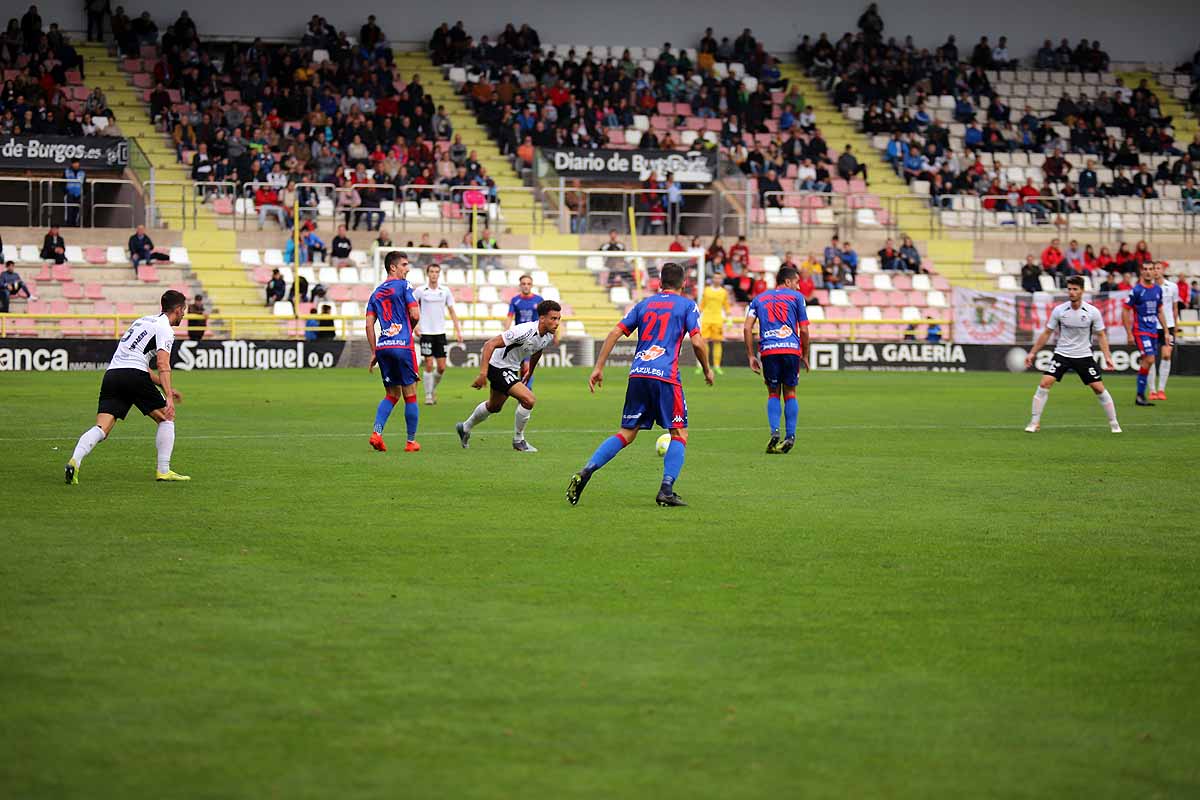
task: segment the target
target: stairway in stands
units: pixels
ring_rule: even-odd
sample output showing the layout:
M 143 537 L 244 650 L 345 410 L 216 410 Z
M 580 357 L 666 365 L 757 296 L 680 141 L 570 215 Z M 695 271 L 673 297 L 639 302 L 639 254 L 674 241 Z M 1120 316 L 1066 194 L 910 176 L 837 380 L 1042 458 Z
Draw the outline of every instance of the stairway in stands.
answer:
M 871 146 L 870 137 L 858 131 L 855 123 L 844 116 L 826 93 L 795 64 L 781 64 L 781 74 L 801 90 L 807 103 L 813 107 L 820 128 L 830 149 L 840 154 L 847 144 L 852 144 L 855 156 L 867 166 L 871 177 L 870 191 L 882 197 L 887 207 L 895 207 L 895 217 L 899 230 L 910 235 L 933 264 L 937 272 L 959 285 L 974 285 L 979 277 L 974 267 L 974 245 L 971 240 L 945 237 L 930 228 L 931 217 L 928 202 L 918 198 L 904 198 L 892 202 L 886 199 L 911 194 L 908 186 L 883 159 L 879 151 Z
M 413 74 L 420 74 L 422 83 L 436 105 L 445 106 L 456 134 L 460 134 L 467 148 L 476 150 L 480 162 L 497 183 L 504 218 L 500 225 L 494 225 L 503 247 L 505 229 L 511 229 L 514 234 L 529 234 L 531 250 L 576 250 L 581 247 L 578 235 L 556 233 L 553 224 L 544 222 L 540 203 L 536 202 L 517 173 L 459 94 L 445 77 L 441 68 L 433 64 L 425 52 L 399 52 L 395 57 L 400 76 L 406 84 Z M 539 258 L 539 267 L 549 273 L 551 280 L 575 315 L 605 320 L 584 323 L 589 334 L 604 336 L 621 314 L 609 299 L 608 292 L 597 284 L 596 276 L 587 270 L 577 257 Z
M 142 90 L 133 87 L 119 60 L 108 52 L 104 44 L 86 43 L 77 46 L 86 61 L 89 86 L 98 86 L 104 91 L 123 135 L 136 141 L 151 163 L 154 180 L 178 182 L 180 186 L 156 188 L 157 196 L 173 200 L 159 205 L 158 225 L 182 231 L 182 245 L 188 249 L 192 270 L 208 298 L 210 309 L 219 314 L 259 314 L 263 312 L 261 290 L 249 280 L 238 258 L 235 232 L 218 228 L 217 218 L 206 205 L 198 205 L 194 219 L 175 198 L 195 192 L 190 180 L 190 170 L 178 162 L 170 138 L 151 124 L 148 104 L 142 100 Z

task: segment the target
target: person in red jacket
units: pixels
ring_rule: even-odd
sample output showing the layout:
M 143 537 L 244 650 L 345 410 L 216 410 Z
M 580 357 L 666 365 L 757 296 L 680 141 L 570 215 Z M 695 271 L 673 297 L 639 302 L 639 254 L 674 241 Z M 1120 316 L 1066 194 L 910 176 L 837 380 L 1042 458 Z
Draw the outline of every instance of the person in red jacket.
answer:
M 262 231 L 267 215 L 274 215 L 281 228 L 287 228 L 289 222 L 284 209 L 281 205 L 277 190 L 269 184 L 260 184 L 255 193 L 255 205 L 258 211 L 258 229 Z
M 1051 276 L 1057 276 L 1058 272 L 1065 266 L 1065 258 L 1063 252 L 1060 247 L 1060 242 L 1058 238 L 1054 238 L 1048 246 L 1041 252 L 1041 264 L 1044 271 Z
M 750 251 L 745 236 L 739 236 L 737 242 L 730 248 L 729 253 L 730 259 L 740 258 L 743 264 L 750 264 Z
M 1139 266 L 1148 262 L 1152 263 L 1154 259 L 1145 240 L 1139 240 L 1132 255 L 1133 261 Z

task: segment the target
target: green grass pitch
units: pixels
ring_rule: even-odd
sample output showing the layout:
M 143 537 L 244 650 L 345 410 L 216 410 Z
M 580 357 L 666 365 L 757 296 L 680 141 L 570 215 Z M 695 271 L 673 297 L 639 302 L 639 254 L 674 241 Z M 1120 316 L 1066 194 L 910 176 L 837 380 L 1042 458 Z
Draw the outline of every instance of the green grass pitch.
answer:
M 0 375 L 0 796 L 8 798 L 372 798 L 1195 797 L 1200 795 L 1200 529 L 1196 514 L 1200 379 L 1173 377 L 1167 403 L 1135 409 L 1132 376 L 1109 379 L 1126 433 L 1110 435 L 1099 405 L 1072 375 L 1052 391 L 1040 434 L 1024 434 L 1034 374 L 812 374 L 801 382 L 801 443 L 789 457 L 765 456 L 765 392 L 746 370 L 731 370 L 711 389 L 685 374 L 693 433 L 679 490 L 690 509 L 654 507 L 661 466 L 646 435 L 594 477 L 578 508 L 564 502 L 565 483 L 619 419 L 625 375 L 614 368 L 602 393 L 588 395 L 584 371 L 541 371 L 529 438 L 542 452 L 528 456 L 511 451 L 511 406 L 476 430 L 470 451 L 460 450 L 452 428 L 481 399 L 465 371 L 451 371 L 435 408 L 421 407 L 421 454 L 403 454 L 403 417 L 392 417 L 387 455 L 370 451 L 366 441 L 381 388 L 367 371 L 174 373 L 182 392 L 174 466 L 191 484 L 154 484 L 153 426 L 135 413 L 83 463 L 80 487 L 62 485 L 62 465 L 94 415 L 99 373 Z

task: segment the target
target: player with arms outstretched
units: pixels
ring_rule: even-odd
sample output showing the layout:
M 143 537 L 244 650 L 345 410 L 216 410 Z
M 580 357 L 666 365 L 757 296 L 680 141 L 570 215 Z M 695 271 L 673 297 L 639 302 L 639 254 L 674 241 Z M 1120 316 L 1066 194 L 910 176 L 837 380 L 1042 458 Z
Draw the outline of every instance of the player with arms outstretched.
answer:
M 1166 327 L 1158 330 L 1159 359 L 1150 368 L 1148 374 L 1148 399 L 1162 401 L 1167 399 L 1165 390 L 1171 367 L 1176 330 L 1176 322 L 1179 310 L 1180 299 L 1177 285 L 1166 277 L 1166 262 L 1157 262 L 1154 269 L 1155 283 L 1162 292 L 1162 310 Z
M 1082 277 L 1074 276 L 1067 279 L 1068 301 L 1057 305 L 1052 311 L 1045 327 L 1025 359 L 1026 368 L 1031 368 L 1038 353 L 1053 333 L 1058 332 L 1058 337 L 1053 353 L 1053 360 L 1040 381 L 1033 398 L 1031 419 L 1024 431 L 1032 433 L 1040 430 L 1040 419 L 1049 396 L 1049 389 L 1070 371 L 1074 371 L 1085 385 L 1093 390 L 1108 419 L 1112 433 L 1121 433 L 1115 409 L 1115 403 L 1104 385 L 1092 351 L 1092 336 L 1095 335 L 1104 359 L 1104 369 L 1111 371 L 1114 367 L 1102 314 L 1096 307 L 1083 301 L 1084 283 Z
M 368 368 L 370 373 L 378 363 L 385 391 L 385 398 L 379 403 L 369 444 L 377 451 L 387 452 L 382 434 L 392 410 L 403 396 L 405 404 L 405 417 L 407 433 L 405 452 L 418 452 L 421 446 L 415 441 L 419 417 L 415 385 L 419 379 L 418 362 L 413 340 L 413 326 L 420 321 L 419 305 L 406 279 L 410 263 L 405 253 L 391 250 L 385 257 L 386 280 L 378 286 L 369 299 L 365 319 L 366 336 L 373 355 Z M 375 327 L 377 320 L 380 328 L 377 339 Z
M 424 371 L 425 405 L 437 404 L 436 388 L 443 378 L 446 368 L 446 315 L 449 314 L 454 326 L 456 341 L 461 345 L 463 341 L 461 325 L 454 307 L 454 300 L 450 288 L 439 285 L 441 266 L 435 263 L 426 268 L 426 285 L 417 289 L 413 293 L 420 306 L 420 342 L 421 354 L 424 359 Z
M 513 442 L 513 449 L 522 452 L 533 453 L 538 451 L 525 440 L 524 431 L 537 400 L 530 387 L 542 350 L 553 344 L 561 319 L 561 307 L 557 302 L 543 300 L 536 307 L 537 316 L 534 321 L 518 324 L 485 342 L 481 356 L 481 371 L 473 383 L 473 388 L 481 389 L 490 383 L 490 398 L 479 404 L 466 420 L 456 425 L 461 447 L 467 449 L 473 428 L 500 410 L 510 396 L 518 401 Z
M 767 454 L 786 454 L 794 447 L 798 415 L 796 392 L 800 369 L 808 370 L 809 334 L 805 301 L 799 290 L 799 270 L 785 266 L 777 273 L 776 288 L 759 294 L 748 307 L 743 333 L 752 371 L 763 375 L 768 390 L 767 413 L 771 434 L 766 450 Z M 785 438 L 780 442 L 781 411 L 785 421 Z M 754 327 L 757 321 L 759 328 L 759 346 L 755 348 Z
M 106 439 L 118 419 L 124 419 L 133 405 L 157 424 L 156 440 L 157 456 L 155 479 L 159 481 L 188 481 L 190 477 L 173 472 L 169 467 L 175 439 L 175 404 L 182 401 L 182 395 L 172 387 L 170 357 L 174 339 L 174 327 L 180 324 L 186 313 L 187 298 L 179 291 L 169 290 L 160 297 L 161 313 L 142 317 L 133 322 L 119 342 L 101 384 L 95 425 L 82 434 L 65 469 L 66 484 L 78 484 L 80 467 L 84 459 L 98 443 Z
M 688 337 L 709 386 L 714 382 L 713 373 L 708 363 L 705 341 L 699 330 L 699 312 L 694 302 L 680 295 L 684 280 L 684 270 L 678 263 L 670 262 L 663 265 L 660 275 L 662 291 L 637 303 L 607 336 L 589 380 L 589 388 L 593 392 L 602 385 L 604 365 L 618 340 L 636 330 L 638 335 L 637 350 L 630 369 L 620 429 L 600 445 L 581 471 L 572 476 L 567 491 L 567 500 L 575 506 L 591 477 L 637 437 L 638 431 L 651 429 L 655 423 L 670 432 L 671 440 L 664 458 L 664 472 L 655 503 L 661 506 L 686 506 L 673 489 L 683 467 L 688 436 L 687 408 L 679 378 L 678 355 L 684 338 Z
M 1164 294 L 1161 288 L 1154 283 L 1154 265 L 1148 261 L 1140 265 L 1140 278 L 1125 301 L 1123 311 L 1123 323 L 1130 341 L 1138 347 L 1140 355 L 1137 389 L 1136 406 L 1153 406 L 1146 396 L 1150 368 L 1155 364 L 1158 349 L 1158 332 L 1167 328 L 1163 307 Z

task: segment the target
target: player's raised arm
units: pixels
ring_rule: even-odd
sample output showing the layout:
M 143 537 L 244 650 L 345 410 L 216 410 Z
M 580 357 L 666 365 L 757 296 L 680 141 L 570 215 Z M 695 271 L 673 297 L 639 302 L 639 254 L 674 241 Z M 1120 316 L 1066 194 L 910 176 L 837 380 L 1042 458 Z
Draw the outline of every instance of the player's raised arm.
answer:
M 480 357 L 480 373 L 472 383 L 472 387 L 476 389 L 482 389 L 487 383 L 487 371 L 493 352 L 499 347 L 504 347 L 504 335 L 498 335 L 486 341 L 483 347 Z
M 743 333 L 745 345 L 749 360 L 749 365 L 752 371 L 758 375 L 761 371 L 761 362 L 758 356 L 757 350 L 754 339 L 754 329 L 757 319 L 756 314 L 748 308 L 743 327 Z

